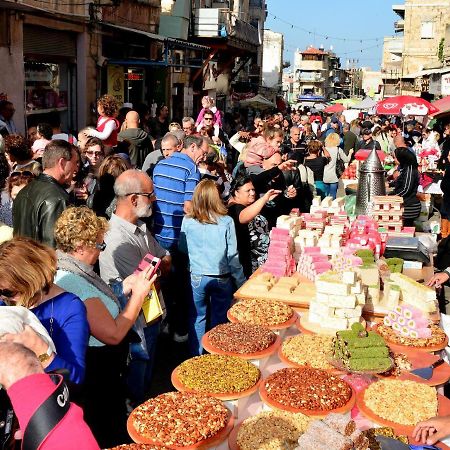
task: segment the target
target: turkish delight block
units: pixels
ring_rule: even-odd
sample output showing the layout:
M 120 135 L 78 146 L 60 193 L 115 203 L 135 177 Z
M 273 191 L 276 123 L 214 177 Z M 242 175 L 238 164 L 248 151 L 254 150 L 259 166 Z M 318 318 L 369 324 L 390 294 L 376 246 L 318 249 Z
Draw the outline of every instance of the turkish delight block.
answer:
M 329 413 L 323 420 L 323 422 L 336 431 L 345 436 L 351 437 L 352 433 L 356 430 L 356 425 L 354 421 L 349 419 L 345 416 L 341 414 L 333 413 Z
M 344 308 L 353 308 L 357 305 L 356 299 L 356 295 L 352 294 L 354 295 L 329 295 L 329 307 Z

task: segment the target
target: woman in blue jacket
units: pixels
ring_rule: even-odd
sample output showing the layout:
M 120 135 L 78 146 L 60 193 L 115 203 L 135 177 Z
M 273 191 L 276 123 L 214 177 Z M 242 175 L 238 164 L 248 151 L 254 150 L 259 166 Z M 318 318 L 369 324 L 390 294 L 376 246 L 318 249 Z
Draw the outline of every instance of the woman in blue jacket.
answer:
M 233 219 L 227 215 L 227 209 L 223 204 L 215 184 L 212 180 L 205 179 L 199 183 L 194 192 L 192 203 L 192 212 L 184 218 L 181 229 L 180 249 L 188 253 L 189 258 L 192 295 L 189 316 L 189 347 L 192 355 L 201 355 L 203 350 L 201 343 L 202 337 L 206 331 L 207 323 L 210 328 L 227 321 L 226 313 L 230 306 L 234 291 L 244 283 L 245 279 L 237 250 L 236 234 Z

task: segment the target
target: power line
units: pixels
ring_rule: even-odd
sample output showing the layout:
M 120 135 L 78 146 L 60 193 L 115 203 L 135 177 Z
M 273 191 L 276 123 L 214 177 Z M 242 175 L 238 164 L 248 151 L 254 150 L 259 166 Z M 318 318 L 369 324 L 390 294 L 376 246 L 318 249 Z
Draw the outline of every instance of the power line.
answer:
M 296 29 L 312 35 L 325 38 L 326 40 L 331 39 L 336 41 L 351 42 L 359 42 L 361 43 L 371 41 L 379 41 L 384 39 L 384 37 L 368 38 L 344 38 L 337 36 L 333 36 L 325 34 L 318 33 L 314 31 L 304 28 L 287 21 L 282 18 L 271 13 L 268 13 L 268 15 L 273 17 L 274 20 L 277 20 L 291 27 L 291 29 Z

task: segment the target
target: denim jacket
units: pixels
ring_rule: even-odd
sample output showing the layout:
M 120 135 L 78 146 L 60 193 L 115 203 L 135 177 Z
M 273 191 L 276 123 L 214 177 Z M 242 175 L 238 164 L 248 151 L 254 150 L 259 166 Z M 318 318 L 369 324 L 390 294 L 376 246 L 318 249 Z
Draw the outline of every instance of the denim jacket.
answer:
M 187 217 L 183 219 L 179 244 L 179 249 L 184 252 L 188 253 L 191 273 L 199 275 L 222 275 L 230 273 L 235 281 L 238 288 L 245 282 L 245 278 L 237 250 L 236 234 L 233 219 L 228 216 L 219 216 L 217 219 L 217 224 L 203 224 L 194 219 Z

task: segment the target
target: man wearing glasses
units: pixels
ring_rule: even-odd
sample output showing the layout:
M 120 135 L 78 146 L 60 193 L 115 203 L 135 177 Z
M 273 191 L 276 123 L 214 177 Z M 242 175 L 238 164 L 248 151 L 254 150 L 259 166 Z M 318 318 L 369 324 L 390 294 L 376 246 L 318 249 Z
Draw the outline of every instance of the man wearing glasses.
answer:
M 161 259 L 160 269 L 163 276 L 170 272 L 171 258 L 169 252 L 160 246 L 151 233 L 147 226 L 141 219 L 150 216 L 156 199 L 152 180 L 146 173 L 139 170 L 131 169 L 122 173 L 115 181 L 114 190 L 117 200 L 117 207 L 109 222 L 109 229 L 105 236 L 104 241 L 106 245 L 99 258 L 101 278 L 108 284 L 114 282 L 117 278 L 124 279 L 134 273 L 142 259 L 149 253 L 153 256 Z M 160 326 L 160 317 L 144 326 L 145 342 L 149 359 L 134 357 L 130 363 L 127 378 L 129 397 L 134 405 L 140 404 L 146 399 L 145 394 L 148 390 L 153 368 L 153 364 L 157 338 Z M 141 316 L 140 320 L 144 320 Z

